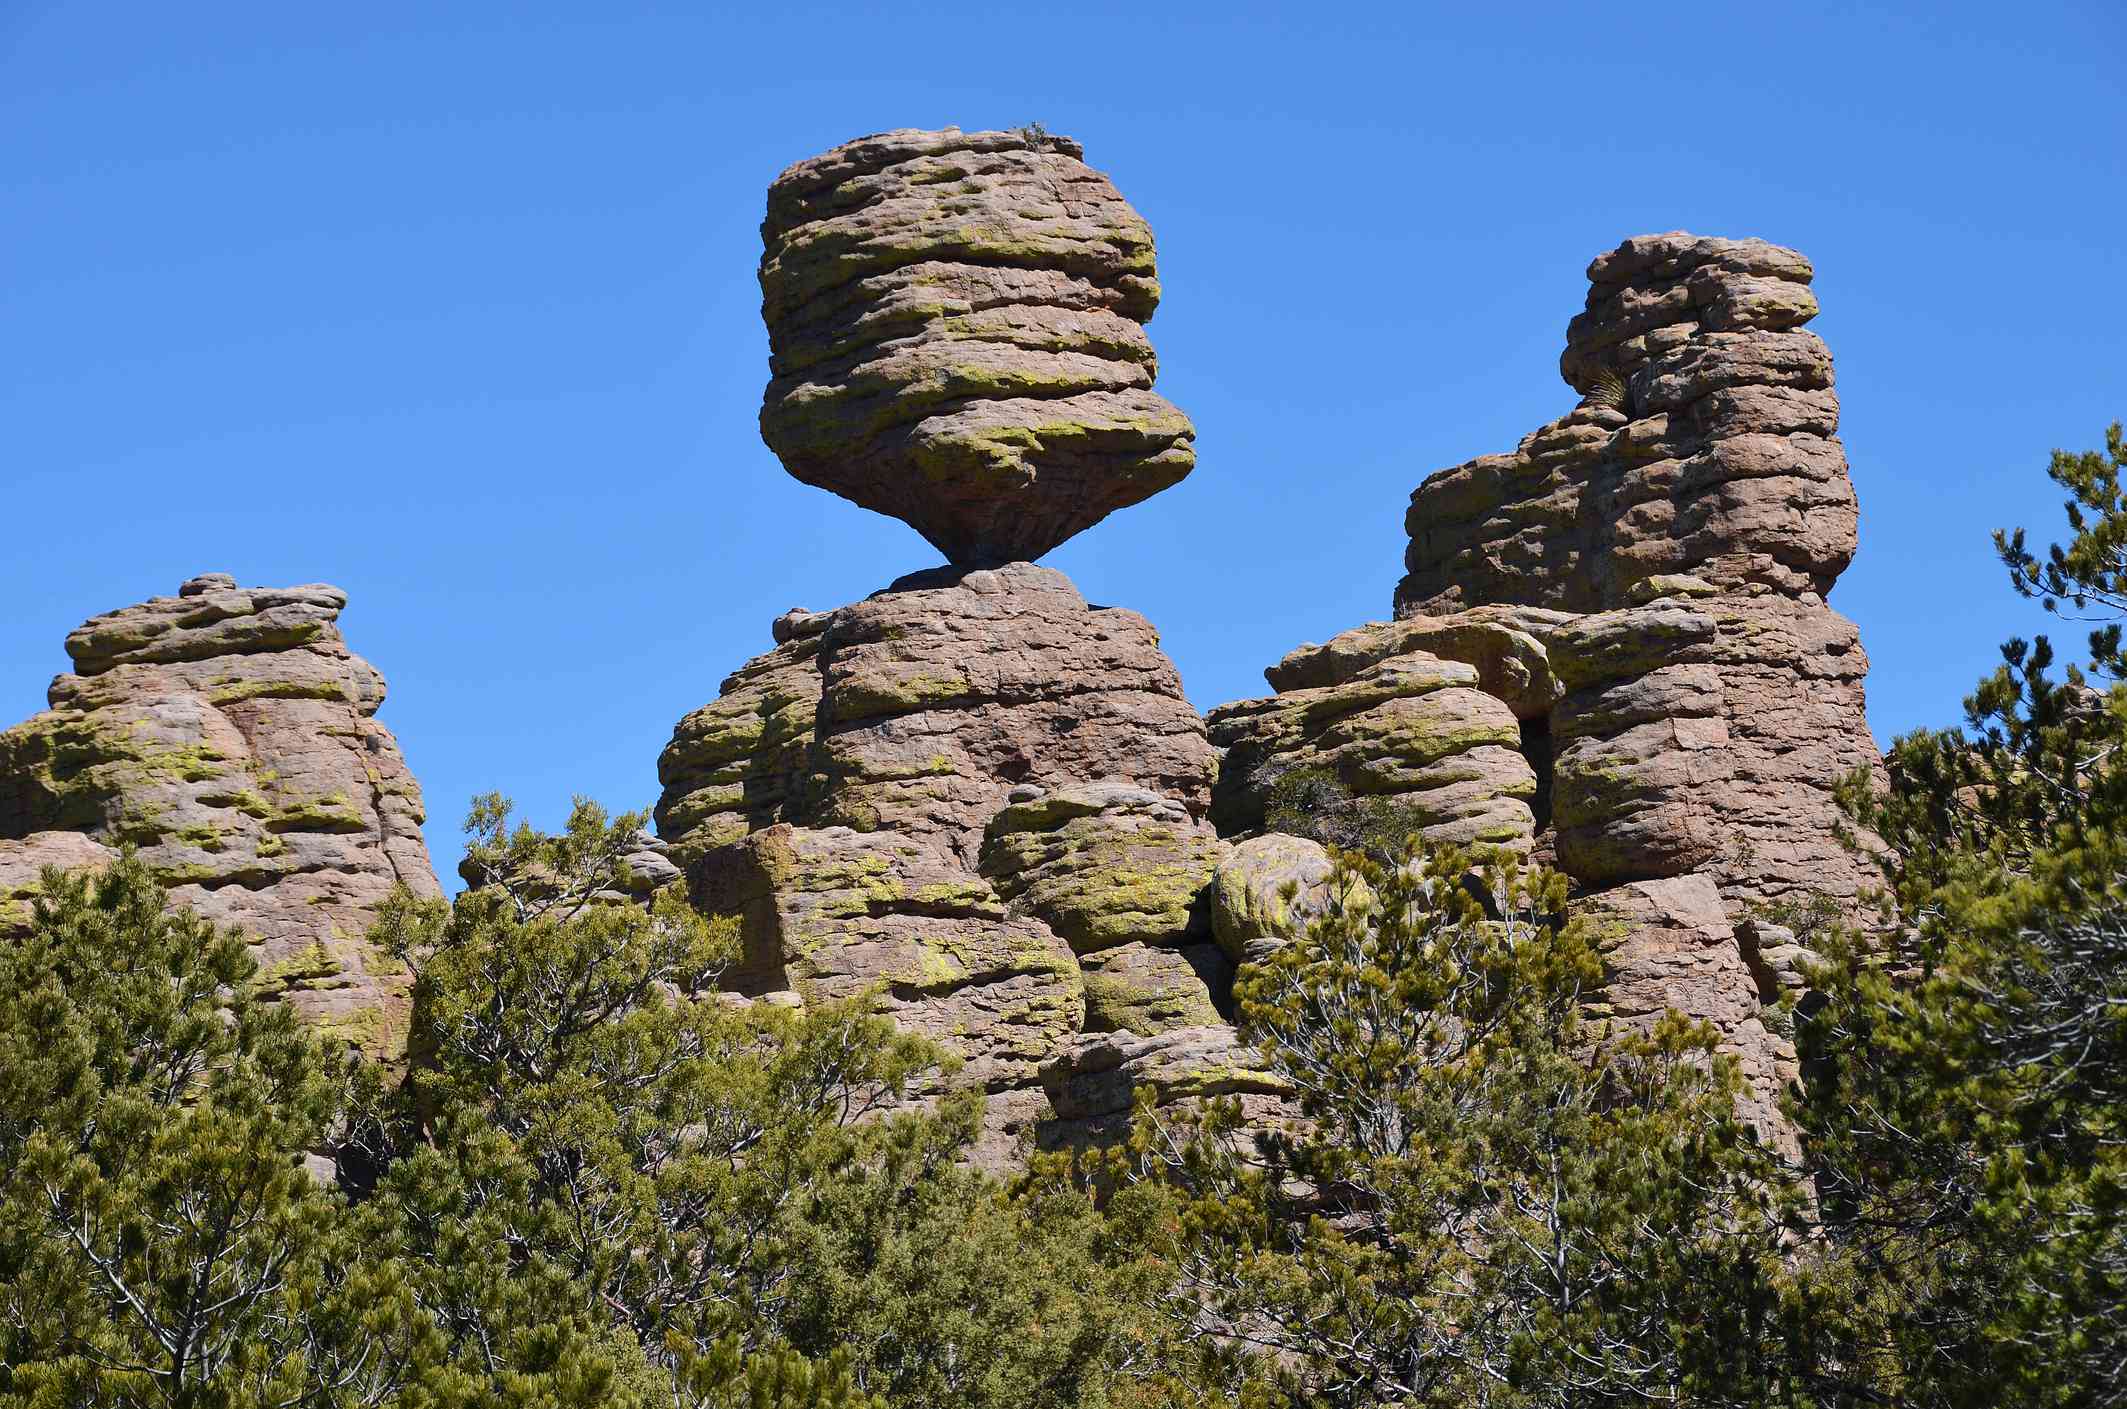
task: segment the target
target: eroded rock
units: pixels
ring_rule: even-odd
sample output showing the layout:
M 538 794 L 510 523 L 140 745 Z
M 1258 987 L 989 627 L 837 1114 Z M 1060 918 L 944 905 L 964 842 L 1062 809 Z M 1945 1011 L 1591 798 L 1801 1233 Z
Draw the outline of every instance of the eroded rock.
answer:
M 1740 1111 L 1764 1140 L 1792 1157 L 1800 1147 L 1779 1104 L 1780 1093 L 1799 1073 L 1790 1039 L 1766 1025 L 1761 996 L 1737 938 L 1737 925 L 1711 877 L 1694 874 L 1615 886 L 1575 901 L 1571 909 L 1589 924 L 1606 969 L 1604 988 L 1590 1009 L 1593 1018 L 1648 1031 L 1670 1009 L 1712 1026 L 1720 1036 L 1720 1049 L 1736 1059 L 1745 1088 Z
M 1149 1088 L 1156 1108 L 1181 1106 L 1215 1097 L 1238 1098 L 1246 1125 L 1261 1129 L 1290 1123 L 1294 1117 L 1287 1084 L 1271 1070 L 1261 1051 L 1243 1042 L 1233 1028 L 1221 1025 L 1169 1030 L 1150 1037 L 1119 1033 L 1090 1036 L 1071 1044 L 1042 1067 L 1041 1080 L 1053 1116 L 1038 1129 L 1038 1144 L 1047 1149 L 1078 1148 L 1115 1141 L 1127 1135 L 1137 1091 Z
M 1127 1031 L 1148 1036 L 1174 1028 L 1213 1025 L 1221 1021 L 1218 1003 L 1230 987 L 1232 966 L 1212 941 L 1206 889 L 1227 847 L 1179 802 L 1145 789 L 1108 783 L 1070 786 L 1013 801 L 991 821 L 980 867 L 1008 902 L 1033 914 L 1067 942 L 1079 959 L 1086 995 L 1086 1032 Z
M 1707 871 L 1735 905 L 1824 893 L 1851 904 L 1873 878 L 1868 860 L 1837 843 L 1833 785 L 1877 756 L 1864 714 L 1866 659 L 1854 627 L 1823 600 L 1855 550 L 1857 513 L 1841 443 L 1830 353 L 1803 325 L 1818 311 L 1804 256 L 1763 242 L 1669 234 L 1632 238 L 1590 264 L 1588 308 L 1572 322 L 1560 369 L 1585 398 L 1576 410 L 1527 436 L 1513 454 L 1483 457 L 1432 476 L 1411 497 L 1407 574 L 1395 593 L 1399 621 L 1451 621 L 1471 608 L 1545 608 L 1581 616 L 1545 639 L 1554 672 L 1567 693 L 1552 713 L 1558 860 L 1586 886 Z
M 1356 651 L 1324 661 L 1307 676 L 1327 683 L 1287 689 L 1273 697 L 1220 706 L 1209 714 L 1210 738 L 1225 749 L 1213 813 L 1221 831 L 1230 835 L 1268 827 L 1346 846 L 1392 846 L 1413 833 L 1432 843 L 1495 846 L 1525 851 L 1533 844 L 1538 776 L 1520 750 L 1521 727 L 1510 706 L 1483 688 L 1478 666 L 1413 649 L 1376 660 Z
M 730 982 L 742 993 L 793 992 L 806 1001 L 845 999 L 870 991 L 902 1026 L 938 1039 L 968 1062 L 965 1079 L 993 1092 L 1032 1083 L 1038 1064 L 1084 1026 L 1083 984 L 1069 946 L 1037 920 L 1012 915 L 992 886 L 933 848 L 891 834 L 777 824 L 710 852 L 693 874 L 696 898 L 709 910 L 740 915 L 744 955 Z
M 336 625 L 346 595 L 332 586 L 243 589 L 225 574 L 188 580 L 178 593 L 91 619 L 66 639 L 76 670 L 54 679 L 47 710 L 0 735 L 0 895 L 22 896 L 22 871 L 40 858 L 90 863 L 129 843 L 169 888 L 172 898 L 215 922 L 245 929 L 257 947 L 262 981 L 315 1025 L 389 1059 L 401 1056 L 408 1013 L 408 979 L 400 965 L 365 942 L 377 905 L 396 883 L 431 896 L 439 891 L 421 833 L 421 795 L 389 731 L 373 718 L 386 695 L 383 677 L 347 647 Z
M 742 915 L 747 960 L 731 982 L 748 993 L 840 998 L 874 990 L 903 1027 L 932 1036 L 966 1063 L 956 1079 L 981 1086 L 992 1098 L 979 1158 L 1001 1164 L 1047 1111 L 1037 1070 L 1085 1032 L 1150 1034 L 1217 1023 L 1232 967 L 1213 941 L 1203 895 L 1224 848 L 1206 821 L 1216 758 L 1151 625 L 1133 612 L 1090 607 L 1060 572 L 1023 564 L 918 575 L 856 605 L 778 619 L 779 645 L 729 678 L 720 699 L 683 719 L 661 761 L 660 831 L 704 909 Z
M 805 630 L 728 678 L 719 699 L 683 719 L 660 760 L 659 831 L 682 859 L 776 821 L 882 830 L 940 845 L 974 868 L 987 827 L 1014 787 L 1110 781 L 1144 788 L 1178 803 L 1195 819 L 1206 814 L 1216 759 L 1154 628 L 1137 612 L 1089 606 L 1064 574 L 1020 562 L 996 569 L 917 574 L 860 603 L 806 617 Z
M 1328 881 L 1333 863 L 1326 847 L 1312 839 L 1272 832 L 1245 839 L 1231 846 L 1215 872 L 1210 893 L 1214 932 L 1219 945 L 1234 965 L 1256 962 L 1305 932 L 1307 925 L 1327 911 L 1331 899 Z
M 794 477 L 909 523 L 957 566 L 985 566 L 1035 558 L 1113 512 L 1180 481 L 1194 465 L 1193 426 L 1178 409 L 1152 390 L 1157 362 L 1143 328 L 1159 302 L 1151 230 L 1102 174 L 1085 165 L 1077 142 L 1032 130 L 970 133 L 895 131 L 855 140 L 787 169 L 770 188 L 760 275 L 773 373 L 761 416 L 762 434 Z
M 1808 260 L 1779 246 L 1674 233 L 1629 240 L 1590 264 L 1588 306 L 1570 325 L 1560 368 L 1582 403 L 1503 453 L 1434 473 L 1415 490 L 1405 523 L 1411 539 L 1392 623 L 1376 623 L 1296 652 L 1266 673 L 1279 696 L 1213 711 L 1213 740 L 1228 746 L 1215 813 L 1224 831 L 1293 824 L 1267 795 L 1284 770 L 1331 772 L 1359 806 L 1440 817 L 1433 796 L 1457 798 L 1479 822 L 1445 817 L 1423 831 L 1431 840 L 1509 840 L 1527 799 L 1533 859 L 1555 861 L 1573 883 L 1576 909 L 1602 921 L 1613 972 L 1608 1010 L 1640 1023 L 1673 1005 L 1715 1024 L 1752 1083 L 1753 1120 L 1777 1136 L 1776 1092 L 1793 1059 L 1764 1019 L 1764 1004 L 1799 992 L 1800 946 L 1758 938 L 1753 912 L 1812 900 L 1857 917 L 1873 865 L 1843 843 L 1834 787 L 1877 755 L 1864 715 L 1866 660 L 1855 628 L 1824 601 L 1855 549 L 1857 512 L 1837 427 L 1831 355 L 1803 326 L 1817 312 Z M 1446 738 L 1465 720 L 1494 726 L 1449 761 L 1464 792 L 1432 793 L 1424 769 L 1388 767 L 1362 750 L 1384 733 L 1323 727 L 1346 710 L 1375 711 L 1374 696 L 1453 700 L 1459 690 L 1489 698 L 1497 708 L 1417 709 Z M 1512 750 L 1527 764 L 1529 783 L 1502 756 Z

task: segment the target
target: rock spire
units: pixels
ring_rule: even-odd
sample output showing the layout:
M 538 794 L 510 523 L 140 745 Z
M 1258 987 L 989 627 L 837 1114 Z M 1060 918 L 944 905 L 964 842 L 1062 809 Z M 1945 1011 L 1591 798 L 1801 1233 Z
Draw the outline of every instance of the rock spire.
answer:
M 1556 861 L 1574 886 L 1573 909 L 1595 927 L 1611 972 L 1600 1015 L 1644 1024 L 1671 1006 L 1714 1023 L 1743 1064 L 1753 1115 L 1773 1138 L 1786 1139 L 1776 1091 L 1793 1073 L 1793 1052 L 1761 1010 L 1799 982 L 1795 917 L 1856 909 L 1873 867 L 1841 841 L 1835 785 L 1877 757 L 1863 708 L 1866 658 L 1855 627 L 1824 600 L 1856 548 L 1857 506 L 1840 441 L 1830 352 L 1804 325 L 1818 312 L 1809 260 L 1778 245 L 1673 233 L 1632 238 L 1590 263 L 1587 308 L 1571 321 L 1560 369 L 1581 403 L 1516 446 L 1433 474 L 1411 495 L 1405 575 L 1395 592 L 1395 617 L 1296 651 L 1266 673 L 1277 695 L 1213 710 L 1209 737 L 1226 748 L 1213 812 L 1223 831 L 1268 826 L 1347 842 L 1385 831 L 1504 846 Z

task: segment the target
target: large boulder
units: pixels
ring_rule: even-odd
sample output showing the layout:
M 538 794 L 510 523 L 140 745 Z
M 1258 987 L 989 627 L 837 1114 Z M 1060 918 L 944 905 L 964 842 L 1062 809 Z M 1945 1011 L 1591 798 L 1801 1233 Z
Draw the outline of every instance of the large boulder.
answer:
M 858 139 L 786 169 L 769 190 L 760 275 L 772 370 L 761 418 L 763 436 L 794 477 L 909 523 L 957 566 L 988 566 L 1037 557 L 1106 516 L 1178 482 L 1194 467 L 1193 426 L 1179 410 L 1152 390 L 1157 362 L 1143 328 L 1159 302 L 1151 230 L 1103 174 L 1085 165 L 1077 142 L 1035 130 L 964 132 L 895 131 Z
M 421 794 L 390 732 L 373 718 L 386 695 L 383 677 L 349 649 L 335 624 L 347 597 L 334 586 L 242 589 L 225 574 L 185 582 L 177 594 L 93 618 L 66 638 L 75 669 L 52 682 L 48 710 L 0 734 L 0 901 L 22 907 L 38 863 L 94 864 L 130 844 L 170 890 L 171 897 L 215 922 L 245 929 L 256 948 L 263 982 L 314 1025 L 383 1057 L 401 1056 L 409 1009 L 409 979 L 400 964 L 365 941 L 379 902 L 398 884 L 432 896 L 439 890 L 422 836 Z
M 1332 859 L 1323 844 L 1308 838 L 1270 831 L 1232 844 L 1214 873 L 1210 894 L 1214 935 L 1221 949 L 1235 965 L 1256 962 L 1305 933 L 1309 924 L 1330 910 Z

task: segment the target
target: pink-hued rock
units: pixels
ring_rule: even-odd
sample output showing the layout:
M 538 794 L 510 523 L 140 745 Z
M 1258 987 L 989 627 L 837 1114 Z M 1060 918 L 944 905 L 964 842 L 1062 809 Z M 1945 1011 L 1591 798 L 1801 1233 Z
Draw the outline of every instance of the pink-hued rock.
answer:
M 1307 826 L 1269 796 L 1281 776 L 1330 775 L 1355 807 L 1420 821 L 1439 817 L 1437 776 L 1350 767 L 1352 740 L 1329 724 L 1421 679 L 1434 699 L 1469 690 L 1494 701 L 1500 730 L 1453 759 L 1457 787 L 1479 793 L 1501 825 L 1474 837 L 1440 825 L 1417 828 L 1434 840 L 1496 840 L 1558 865 L 1573 884 L 1578 909 L 1602 921 L 1614 967 L 1610 1008 L 1641 1021 L 1673 1005 L 1713 1022 L 1746 1065 L 1754 1120 L 1778 1135 L 1775 1093 L 1793 1058 L 1760 1017 L 1762 1002 L 1795 983 L 1757 977 L 1778 967 L 1765 907 L 1825 896 L 1857 918 L 1874 866 L 1842 841 L 1835 785 L 1878 758 L 1863 707 L 1867 659 L 1854 626 L 1824 601 L 1856 549 L 1857 508 L 1840 441 L 1830 352 L 1804 325 L 1818 312 L 1807 259 L 1772 244 L 1669 234 L 1632 238 L 1590 264 L 1587 307 L 1570 325 L 1560 369 L 1582 401 L 1506 454 L 1486 455 L 1427 477 L 1410 499 L 1406 572 L 1394 595 L 1395 617 L 1296 651 L 1266 673 L 1279 695 L 1212 711 L 1212 740 L 1227 747 L 1214 812 L 1224 832 Z M 1508 808 L 1526 803 L 1528 838 L 1509 836 Z M 1429 720 L 1421 733 L 1461 738 L 1461 729 Z M 1478 709 L 1428 712 L 1474 722 Z
M 1647 1030 L 1670 1009 L 1711 1026 L 1720 1034 L 1720 1050 L 1737 1059 L 1744 1087 L 1741 1110 L 1765 1142 L 1791 1156 L 1800 1153 L 1792 1128 L 1779 1107 L 1780 1092 L 1799 1074 L 1791 1041 L 1765 1024 L 1761 990 L 1738 945 L 1734 919 L 1709 876 L 1697 874 L 1657 880 L 1632 882 L 1583 897 L 1571 909 L 1589 925 L 1606 968 L 1606 981 L 1589 1014 L 1597 1020 Z
M 1823 600 L 1855 550 L 1857 513 L 1838 428 L 1830 353 L 1802 326 L 1817 312 L 1806 258 L 1762 241 L 1711 239 L 1675 233 L 1631 239 L 1591 263 L 1588 308 L 1571 323 L 1561 371 L 1584 396 L 1578 409 L 1529 435 L 1512 454 L 1483 457 L 1429 477 L 1411 497 L 1407 574 L 1395 593 L 1400 622 L 1451 620 L 1473 608 L 1546 608 L 1583 617 L 1545 634 L 1551 668 L 1566 693 L 1551 715 L 1558 862 L 1585 886 L 1708 871 L 1733 904 L 1825 893 L 1850 904 L 1872 879 L 1869 863 L 1835 841 L 1834 784 L 1877 757 L 1863 709 L 1867 661 L 1854 627 Z
M 43 831 L 12 839 L 0 839 L 0 943 L 25 932 L 32 922 L 32 904 L 42 891 L 41 874 L 47 866 L 66 871 L 100 870 L 116 859 L 115 851 L 85 834 L 66 831 Z
M 760 276 L 773 373 L 760 417 L 763 436 L 795 478 L 907 522 L 960 567 L 1034 559 L 1102 518 L 1178 482 L 1194 467 L 1193 426 L 1179 410 L 1152 390 L 1157 362 L 1143 327 L 1159 302 L 1151 230 L 1103 174 L 1085 165 L 1077 142 L 1035 130 L 971 132 L 895 130 L 853 141 L 786 169 L 769 191 Z
M 50 855 L 93 862 L 121 844 L 132 844 L 179 902 L 213 921 L 245 929 L 256 947 L 263 982 L 314 1024 L 387 1059 L 403 1055 L 410 982 L 401 965 L 365 942 L 378 903 L 398 883 L 430 896 L 439 891 L 421 832 L 421 795 L 389 731 L 373 718 L 386 695 L 382 676 L 348 649 L 336 625 L 346 594 L 328 585 L 249 590 L 216 573 L 188 581 L 178 593 L 91 619 L 66 639 L 76 670 L 54 679 L 46 711 L 0 735 L 0 874 Z
M 747 959 L 730 982 L 745 993 L 833 999 L 876 988 L 889 1014 L 963 1059 L 957 1080 L 988 1092 L 990 1116 L 976 1157 L 1002 1164 L 1047 1114 L 1038 1070 L 1086 1032 L 1157 1032 L 1217 1023 L 1232 967 L 1213 941 L 1204 894 L 1225 848 L 1206 821 L 1216 758 L 1151 625 L 1134 612 L 1090 607 L 1061 573 L 1018 562 L 1001 568 L 919 574 L 852 606 L 779 618 L 776 647 L 729 678 L 719 699 L 684 719 L 660 760 L 659 828 L 703 909 L 741 915 Z

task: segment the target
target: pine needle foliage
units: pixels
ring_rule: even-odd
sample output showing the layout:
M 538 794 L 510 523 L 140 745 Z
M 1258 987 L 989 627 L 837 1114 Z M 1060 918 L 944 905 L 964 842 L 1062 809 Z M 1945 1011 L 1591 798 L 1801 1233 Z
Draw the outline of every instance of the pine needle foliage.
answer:
M 1117 1199 L 1125 1215 L 1166 1233 L 1177 1276 L 1166 1301 L 1201 1353 L 1197 1374 L 1251 1406 L 1765 1404 L 1780 1387 L 1781 1242 L 1787 1207 L 1773 1161 L 1735 1116 L 1738 1074 L 1708 1028 L 1672 1014 L 1648 1030 L 1612 1031 L 1585 1016 L 1602 967 L 1579 925 L 1560 926 L 1562 878 L 1408 847 L 1393 865 L 1345 854 L 1331 877 L 1327 913 L 1235 986 L 1241 1027 L 1287 1084 L 1304 1119 L 1292 1127 L 1245 1139 L 1239 1106 L 1225 1102 L 1197 1123 L 1167 1121 L 1145 1107 L 1135 1136 L 1137 1186 Z

